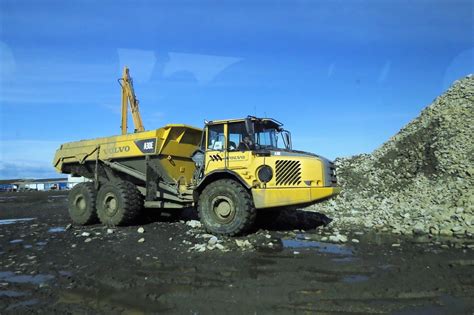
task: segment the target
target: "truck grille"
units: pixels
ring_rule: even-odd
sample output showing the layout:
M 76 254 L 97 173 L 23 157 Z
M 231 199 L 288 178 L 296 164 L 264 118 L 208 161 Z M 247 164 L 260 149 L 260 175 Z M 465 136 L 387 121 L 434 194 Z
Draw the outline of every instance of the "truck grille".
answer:
M 301 166 L 299 161 L 281 160 L 276 160 L 276 171 L 275 169 L 276 176 L 276 185 L 282 186 L 285 185 L 297 185 L 301 183 Z
M 326 182 L 326 186 L 337 186 L 336 169 L 336 168 L 334 164 L 335 163 L 329 162 L 327 166 L 326 177 L 327 175 Z

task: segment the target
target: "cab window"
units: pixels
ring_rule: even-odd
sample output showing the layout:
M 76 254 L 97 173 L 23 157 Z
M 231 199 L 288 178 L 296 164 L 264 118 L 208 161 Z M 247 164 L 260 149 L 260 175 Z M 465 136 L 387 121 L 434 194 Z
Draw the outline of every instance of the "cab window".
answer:
M 251 149 L 249 145 L 244 143 L 250 143 L 250 137 L 246 129 L 244 122 L 240 122 L 236 123 L 228 123 L 228 151 L 243 151 Z
M 224 126 L 222 125 L 210 125 L 212 126 L 208 126 L 208 140 L 207 149 L 210 150 L 223 150 L 224 148 L 225 139 L 224 134 Z

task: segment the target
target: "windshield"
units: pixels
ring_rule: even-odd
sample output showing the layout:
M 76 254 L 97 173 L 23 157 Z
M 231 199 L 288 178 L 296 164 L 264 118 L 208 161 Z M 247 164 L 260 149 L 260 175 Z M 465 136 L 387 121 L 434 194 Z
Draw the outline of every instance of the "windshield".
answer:
M 278 140 L 277 131 L 274 129 L 261 129 L 259 132 L 255 131 L 255 141 L 257 145 L 261 148 L 277 148 L 278 146 Z
M 285 149 L 289 149 L 288 145 L 283 141 L 282 136 L 282 131 L 272 126 L 272 127 L 261 124 L 255 123 L 255 131 L 254 136 L 257 149 L 279 149 L 277 148 Z

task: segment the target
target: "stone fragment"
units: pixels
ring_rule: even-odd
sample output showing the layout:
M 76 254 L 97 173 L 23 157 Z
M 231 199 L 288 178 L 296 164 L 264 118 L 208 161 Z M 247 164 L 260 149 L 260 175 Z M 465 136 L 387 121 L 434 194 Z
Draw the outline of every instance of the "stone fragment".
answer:
M 210 245 L 214 245 L 218 242 L 218 238 L 216 236 L 212 236 L 208 241 L 209 246 Z
M 196 244 L 188 250 L 192 251 L 203 252 L 206 250 L 207 244 Z
M 417 235 L 421 235 L 426 234 L 424 225 L 422 223 L 418 223 L 414 225 L 412 230 L 413 234 Z
M 186 225 L 191 227 L 192 228 L 200 228 L 202 226 L 201 222 L 200 222 L 196 220 L 191 220 L 186 222 Z
M 240 240 L 236 239 L 235 241 L 238 247 L 243 248 L 248 248 L 252 247 L 252 244 L 247 240 Z

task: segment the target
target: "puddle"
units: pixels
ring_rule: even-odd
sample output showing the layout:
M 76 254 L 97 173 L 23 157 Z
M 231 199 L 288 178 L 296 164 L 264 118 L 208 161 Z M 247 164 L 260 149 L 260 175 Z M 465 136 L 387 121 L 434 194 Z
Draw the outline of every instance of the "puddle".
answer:
M 48 281 L 53 279 L 54 277 L 55 276 L 44 274 L 31 275 L 15 274 L 16 273 L 9 271 L 5 271 L 7 272 L 0 272 L 0 280 L 7 282 L 14 283 L 23 283 L 40 284 Z
M 349 275 L 344 277 L 343 277 L 341 281 L 345 283 L 354 283 L 363 282 L 369 280 L 369 277 L 365 275 Z
M 282 239 L 283 247 L 288 248 L 316 248 L 319 252 L 340 255 L 347 255 L 349 256 L 354 255 L 352 249 L 345 246 L 329 243 L 320 242 L 295 239 Z
M 331 259 L 331 261 L 338 263 L 352 263 L 360 259 L 355 258 L 351 256 L 348 257 L 336 258 Z
M 52 228 L 51 228 L 47 231 L 50 233 L 57 233 L 64 232 L 65 230 L 65 228 L 63 227 L 54 227 Z
M 72 272 L 66 271 L 59 271 L 59 274 L 62 276 L 66 277 L 70 277 L 74 274 Z
M 0 297 L 19 297 L 24 296 L 27 294 L 21 292 L 9 290 L 0 290 Z
M 461 314 L 472 314 L 472 310 L 469 305 L 470 305 L 469 298 L 461 298 L 455 297 L 448 295 L 441 295 L 437 304 L 409 308 L 401 311 L 395 312 L 392 314 L 401 315 L 418 315 L 420 314 L 425 315 Z
M 44 241 L 39 241 L 41 242 L 37 242 L 36 245 L 39 246 L 44 246 L 48 243 Z
M 12 244 L 16 244 L 24 242 L 23 241 L 23 239 L 15 239 L 13 240 L 12 240 L 8 243 Z
M 24 301 L 13 304 L 12 304 L 5 309 L 8 311 L 9 311 L 19 307 L 31 306 L 36 304 L 40 301 L 37 299 L 32 299 L 30 300 Z
M 27 245 L 22 246 L 26 249 L 28 249 L 32 248 L 32 245 L 27 244 Z
M 22 222 L 34 220 L 36 218 L 19 218 L 15 219 L 6 219 L 0 220 L 0 225 L 7 225 Z
M 3 200 L 16 199 L 19 197 L 17 196 L 2 196 L 1 198 L 0 196 L 0 200 Z

